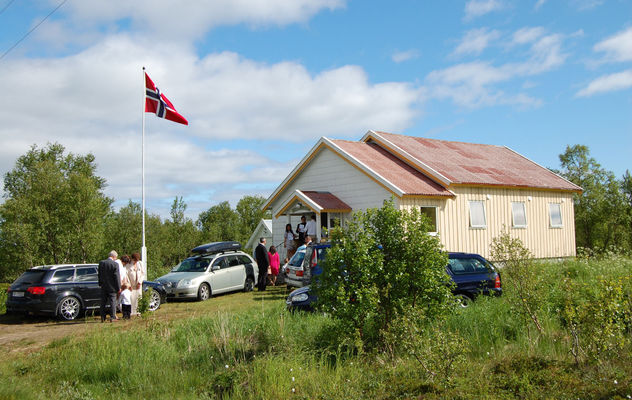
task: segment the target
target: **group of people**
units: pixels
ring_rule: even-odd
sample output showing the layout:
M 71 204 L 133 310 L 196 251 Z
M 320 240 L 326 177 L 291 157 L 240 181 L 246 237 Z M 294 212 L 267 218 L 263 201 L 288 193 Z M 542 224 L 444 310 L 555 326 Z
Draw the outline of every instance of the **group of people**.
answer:
M 275 246 L 270 246 L 269 251 L 266 247 L 266 238 L 261 237 L 255 251 L 255 258 L 259 268 L 257 287 L 259 291 L 263 291 L 269 283 L 273 287 L 276 283 L 280 268 L 280 257 Z M 313 215 L 308 223 L 305 216 L 301 216 L 301 222 L 296 226 L 296 235 L 292 229 L 291 224 L 287 224 L 284 235 L 284 245 L 286 249 L 286 257 L 285 262 L 292 258 L 299 247 L 311 243 L 312 238 L 316 236 L 316 217 Z
M 137 309 L 139 300 L 142 295 L 142 283 L 145 278 L 145 271 L 139 253 L 133 253 L 131 256 L 125 255 L 118 259 L 118 253 L 112 250 L 109 254 L 107 259 L 100 262 L 98 268 L 98 281 L 101 288 L 101 304 L 100 311 L 102 323 L 106 320 L 107 305 L 109 305 L 110 322 L 117 321 L 118 317 L 116 316 L 117 306 L 119 304 L 124 319 L 129 319 L 133 315 L 138 315 Z
M 301 216 L 301 221 L 296 228 L 296 234 L 292 229 L 291 223 L 286 225 L 284 236 L 284 245 L 286 249 L 288 259 L 290 259 L 295 253 L 298 247 L 304 245 L 308 236 L 310 239 L 316 237 L 316 216 L 312 215 L 308 223 L 305 216 Z
M 259 243 L 255 249 L 255 257 L 258 267 L 258 278 L 257 287 L 259 291 L 263 291 L 268 284 L 274 286 L 276 283 L 280 268 L 280 256 L 273 244 L 268 250 L 266 247 L 266 238 L 261 237 Z

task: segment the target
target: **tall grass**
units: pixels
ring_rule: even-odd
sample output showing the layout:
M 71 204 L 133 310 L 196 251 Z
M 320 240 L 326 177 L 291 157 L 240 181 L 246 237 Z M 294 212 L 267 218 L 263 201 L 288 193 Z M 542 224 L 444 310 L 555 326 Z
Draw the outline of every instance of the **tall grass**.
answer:
M 569 339 L 558 310 L 564 297 L 563 279 L 570 276 L 587 285 L 594 284 L 600 277 L 621 278 L 632 275 L 632 261 L 623 258 L 592 262 L 579 261 L 540 264 L 540 285 L 546 293 L 546 299 L 540 311 L 544 333 L 535 341 L 527 336 L 522 318 L 504 297 L 494 298 L 481 297 L 466 309 L 456 309 L 443 326 L 447 334 L 460 335 L 465 341 L 466 362 L 445 385 L 428 377 L 415 359 L 405 354 L 350 354 L 332 345 L 332 321 L 325 315 L 286 312 L 282 300 L 261 301 L 261 306 L 234 312 L 221 312 L 169 322 L 160 321 L 151 316 L 143 320 L 142 326 L 102 325 L 103 329 L 82 338 L 70 337 L 53 342 L 38 352 L 13 358 L 0 364 L 0 398 L 10 399 L 89 398 L 222 399 L 323 399 L 484 398 L 626 398 L 632 395 L 632 348 L 629 342 L 618 357 L 576 365 L 569 353 Z

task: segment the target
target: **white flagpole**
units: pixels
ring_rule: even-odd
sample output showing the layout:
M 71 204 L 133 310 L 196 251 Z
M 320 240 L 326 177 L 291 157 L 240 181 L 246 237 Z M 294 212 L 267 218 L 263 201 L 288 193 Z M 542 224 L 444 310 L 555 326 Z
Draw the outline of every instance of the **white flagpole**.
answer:
M 145 236 L 145 155 L 144 151 L 145 135 L 145 115 L 146 93 L 146 89 L 145 68 L 144 65 L 142 69 L 143 73 L 143 84 L 142 119 L 142 141 L 141 145 L 142 171 L 142 239 L 141 258 L 144 265 L 144 269 L 145 279 L 147 276 L 147 252 Z

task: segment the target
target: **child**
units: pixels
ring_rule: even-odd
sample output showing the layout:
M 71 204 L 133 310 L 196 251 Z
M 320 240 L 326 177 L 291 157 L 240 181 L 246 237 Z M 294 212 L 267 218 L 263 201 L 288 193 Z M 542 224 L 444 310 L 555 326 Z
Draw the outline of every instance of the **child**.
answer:
M 131 296 L 130 285 L 126 282 L 124 282 L 121 287 L 120 299 L 121 307 L 123 315 L 123 319 L 130 319 L 131 311 Z

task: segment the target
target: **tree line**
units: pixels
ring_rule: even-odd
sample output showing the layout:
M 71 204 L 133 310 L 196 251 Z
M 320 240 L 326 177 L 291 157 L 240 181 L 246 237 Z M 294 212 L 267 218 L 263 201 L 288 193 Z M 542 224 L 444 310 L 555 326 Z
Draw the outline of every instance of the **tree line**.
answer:
M 26 154 L 18 158 L 13 169 L 4 175 L 4 203 L 0 205 L 0 281 L 10 281 L 30 266 L 50 264 L 96 262 L 104 258 L 113 248 L 121 255 L 140 251 L 142 243 L 142 213 L 141 204 L 131 201 L 116 211 L 112 205 L 114 200 L 105 195 L 106 180 L 96 175 L 95 156 L 67 153 L 62 145 L 55 143 L 39 149 L 35 144 Z M 248 195 L 241 198 L 234 210 L 226 200 L 201 213 L 195 221 L 185 215 L 187 206 L 182 197 L 176 197 L 171 206 L 169 217 L 164 219 L 146 211 L 146 244 L 148 248 L 148 270 L 159 273 L 172 267 L 190 254 L 190 250 L 199 244 L 216 241 L 235 240 L 244 245 L 264 214 L 261 210 L 266 198 Z
M 99 261 L 110 249 L 115 249 L 121 254 L 139 252 L 141 247 L 141 205 L 132 201 L 118 210 L 113 209 L 113 200 L 105 195 L 106 180 L 96 175 L 95 157 L 91 154 L 83 155 L 67 153 L 62 145 L 55 143 L 39 149 L 35 144 L 28 152 L 17 159 L 14 168 L 4 175 L 4 202 L 0 206 L 0 280 L 10 281 L 27 268 L 35 265 Z M 612 172 L 606 170 L 590 155 L 588 147 L 581 145 L 568 146 L 560 158 L 561 169 L 553 171 L 583 188 L 583 192 L 574 197 L 576 242 L 580 252 L 591 254 L 609 251 L 628 254 L 632 249 L 632 176 L 628 170 L 619 180 Z M 262 196 L 246 196 L 240 199 L 235 208 L 225 201 L 213 206 L 199 214 L 195 221 L 185 215 L 187 206 L 181 197 L 176 197 L 172 204 L 169 217 L 165 219 L 146 212 L 146 235 L 149 271 L 160 271 L 172 267 L 189 254 L 190 249 L 200 244 L 214 241 L 235 240 L 244 245 L 264 214 L 260 209 L 265 200 Z

